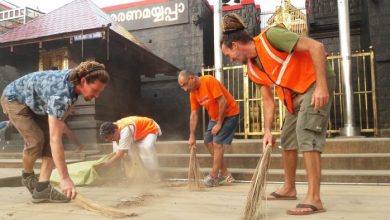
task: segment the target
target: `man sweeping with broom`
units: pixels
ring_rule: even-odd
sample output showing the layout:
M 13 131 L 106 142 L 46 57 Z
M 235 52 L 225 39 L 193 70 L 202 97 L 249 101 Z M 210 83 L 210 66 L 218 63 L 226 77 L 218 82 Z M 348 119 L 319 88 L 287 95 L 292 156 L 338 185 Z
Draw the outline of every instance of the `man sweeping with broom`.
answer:
M 228 171 L 224 163 L 224 146 L 232 143 L 238 121 L 239 111 L 238 105 L 232 96 L 221 83 L 212 76 L 203 76 L 199 77 L 192 73 L 186 70 L 182 70 L 179 74 L 178 79 L 178 83 L 183 90 L 190 93 L 191 112 L 190 119 L 190 135 L 188 143 L 190 148 L 195 147 L 196 142 L 195 133 L 198 121 L 198 111 L 201 105 L 205 107 L 211 119 L 208 125 L 205 135 L 204 141 L 213 159 L 213 164 L 211 173 L 204 179 L 204 184 L 209 187 L 217 186 L 223 182 L 231 183 L 235 180 Z
M 146 117 L 134 116 L 130 116 L 121 119 L 115 122 L 105 122 L 100 126 L 100 136 L 107 141 L 112 141 L 113 145 L 113 149 L 116 154 L 109 160 L 95 168 L 99 170 L 110 167 L 114 162 L 126 157 L 133 158 L 131 153 L 138 153 L 142 160 L 143 164 L 149 171 L 151 176 L 155 181 L 159 181 L 160 177 L 158 169 L 158 160 L 155 145 L 157 137 L 161 135 L 161 131 L 159 125 L 152 119 Z M 135 150 L 131 148 L 137 148 Z
M 308 191 L 305 199 L 295 208 L 289 209 L 287 213 L 293 215 L 305 215 L 325 211 L 320 198 L 321 156 L 325 143 L 326 131 L 331 104 L 331 99 L 335 86 L 335 75 L 326 60 L 326 52 L 321 42 L 290 32 L 282 24 L 270 28 L 253 38 L 246 33 L 242 18 L 232 13 L 224 16 L 223 20 L 224 34 L 221 41 L 222 53 L 233 61 L 239 61 L 248 65 L 248 74 L 251 80 L 259 85 L 264 104 L 265 117 L 264 121 L 265 133 L 263 139 L 263 145 L 272 144 L 273 138 L 271 132 L 273 117 L 275 111 L 273 94 L 270 87 L 274 86 L 280 99 L 286 107 L 286 113 L 281 136 L 282 155 L 284 164 L 284 185 L 278 190 L 267 197 L 268 200 L 290 200 L 297 199 L 295 181 L 298 149 L 303 153 L 308 183 Z
M 104 65 L 93 61 L 83 62 L 75 68 L 70 70 L 61 70 L 36 72 L 28 74 L 10 83 L 4 90 L 1 99 L 1 105 L 4 112 L 24 139 L 22 182 L 32 195 L 32 203 L 51 202 L 68 202 L 76 197 L 77 193 L 73 182 L 69 175 L 64 154 L 64 147 L 62 141 L 63 131 L 66 126 L 64 122 L 70 110 L 80 95 L 87 101 L 97 98 L 104 89 L 109 80 L 109 76 Z M 60 184 L 63 194 L 51 186 L 49 181 L 54 165 L 58 170 L 60 174 Z M 39 180 L 35 175 L 33 168 L 38 158 L 42 158 L 42 164 L 40 170 Z

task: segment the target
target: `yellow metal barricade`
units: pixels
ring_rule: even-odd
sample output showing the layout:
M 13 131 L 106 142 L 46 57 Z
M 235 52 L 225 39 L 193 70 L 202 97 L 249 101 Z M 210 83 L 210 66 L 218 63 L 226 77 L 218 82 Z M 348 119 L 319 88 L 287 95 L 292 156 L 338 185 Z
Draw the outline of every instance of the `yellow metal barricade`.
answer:
M 260 93 L 259 86 L 254 83 L 248 78 L 246 65 L 236 65 L 232 66 L 226 66 L 223 68 L 224 76 L 224 85 L 233 96 L 237 102 L 240 108 L 240 113 L 239 122 L 235 136 L 244 138 L 257 137 L 264 135 L 264 114 L 263 110 L 264 108 Z M 378 120 L 376 103 L 375 72 L 374 52 L 371 46 L 369 52 L 364 51 L 352 53 L 352 73 L 355 108 L 359 109 L 355 112 L 357 125 L 360 125 L 360 129 L 363 134 L 370 135 L 377 135 L 378 129 Z M 344 96 L 342 83 L 341 64 L 341 56 L 332 54 L 327 57 L 336 74 L 336 86 L 328 129 L 328 135 L 338 134 L 344 123 L 343 112 L 343 102 Z M 283 104 L 279 100 L 274 92 L 275 106 L 275 114 L 272 132 L 275 136 L 280 134 L 280 128 L 282 127 L 285 109 Z M 212 68 L 202 68 L 202 75 L 214 75 L 216 69 Z M 203 109 L 203 131 L 205 131 L 208 120 L 207 115 Z

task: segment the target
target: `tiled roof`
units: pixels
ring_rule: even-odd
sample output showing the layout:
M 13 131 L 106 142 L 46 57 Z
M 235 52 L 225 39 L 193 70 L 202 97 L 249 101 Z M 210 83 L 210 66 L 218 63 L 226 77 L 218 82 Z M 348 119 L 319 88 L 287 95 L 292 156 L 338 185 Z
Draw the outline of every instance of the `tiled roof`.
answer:
M 0 45 L 2 44 L 14 42 L 16 43 L 20 41 L 38 40 L 42 38 L 85 30 L 97 29 L 111 24 L 110 29 L 142 47 L 144 47 L 141 43 L 126 30 L 110 18 L 110 16 L 104 13 L 99 7 L 89 0 L 75 0 L 49 13 L 37 18 L 6 33 L 0 36 Z
M 85 34 L 90 33 L 109 26 L 110 30 L 130 42 L 130 48 L 138 52 L 137 58 L 139 62 L 147 65 L 143 65 L 137 70 L 140 74 L 153 75 L 157 73 L 163 73 L 174 74 L 179 69 L 154 54 L 149 50 L 124 28 L 114 21 L 96 5 L 89 0 L 75 0 L 70 3 L 49 13 L 39 17 L 4 34 L 0 35 L 0 47 L 4 47 L 12 45 L 35 43 L 41 41 L 48 41 L 56 39 L 68 38 L 72 36 L 79 35 L 84 31 Z M 136 60 L 133 56 L 128 59 Z

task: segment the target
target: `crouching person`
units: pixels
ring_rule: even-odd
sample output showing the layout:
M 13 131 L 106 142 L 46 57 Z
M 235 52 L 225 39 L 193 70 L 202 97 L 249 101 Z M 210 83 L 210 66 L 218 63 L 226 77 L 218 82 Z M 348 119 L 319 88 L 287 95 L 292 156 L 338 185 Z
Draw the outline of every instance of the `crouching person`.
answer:
M 155 145 L 157 137 L 161 135 L 161 130 L 158 124 L 153 120 L 147 117 L 132 116 L 126 117 L 115 122 L 104 122 L 100 128 L 100 134 L 103 139 L 107 141 L 112 141 L 113 145 L 113 151 L 117 153 L 112 158 L 96 168 L 99 170 L 107 168 L 120 159 L 128 157 L 131 158 L 131 153 L 136 151 L 131 151 L 133 147 L 137 148 L 140 157 L 145 167 L 149 170 L 150 174 L 156 181 L 160 180 L 160 177 L 158 169 L 158 160 Z

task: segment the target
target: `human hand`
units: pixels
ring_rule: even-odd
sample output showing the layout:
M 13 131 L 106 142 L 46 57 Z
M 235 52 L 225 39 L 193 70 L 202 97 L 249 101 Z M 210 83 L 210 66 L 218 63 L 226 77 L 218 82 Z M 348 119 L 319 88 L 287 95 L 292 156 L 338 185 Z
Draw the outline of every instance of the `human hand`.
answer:
M 196 140 L 195 136 L 191 135 L 190 136 L 190 137 L 188 141 L 188 143 L 189 149 L 194 148 L 192 147 L 196 148 Z
M 70 178 L 69 176 L 68 178 L 62 179 L 60 182 L 60 186 L 63 193 L 66 196 L 70 199 L 75 199 L 75 198 L 77 194 L 74 183 L 73 182 Z
M 265 132 L 264 136 L 263 137 L 263 150 L 264 152 L 267 145 L 271 145 L 273 148 L 275 145 L 275 139 L 272 134 L 271 132 Z
M 329 100 L 329 93 L 328 89 L 326 85 L 325 86 L 319 85 L 317 83 L 317 85 L 312 95 L 311 104 L 314 108 L 316 111 L 327 104 Z
M 222 126 L 222 124 L 218 123 L 216 123 L 213 127 L 211 131 L 211 133 L 213 136 L 217 135 L 220 130 Z

